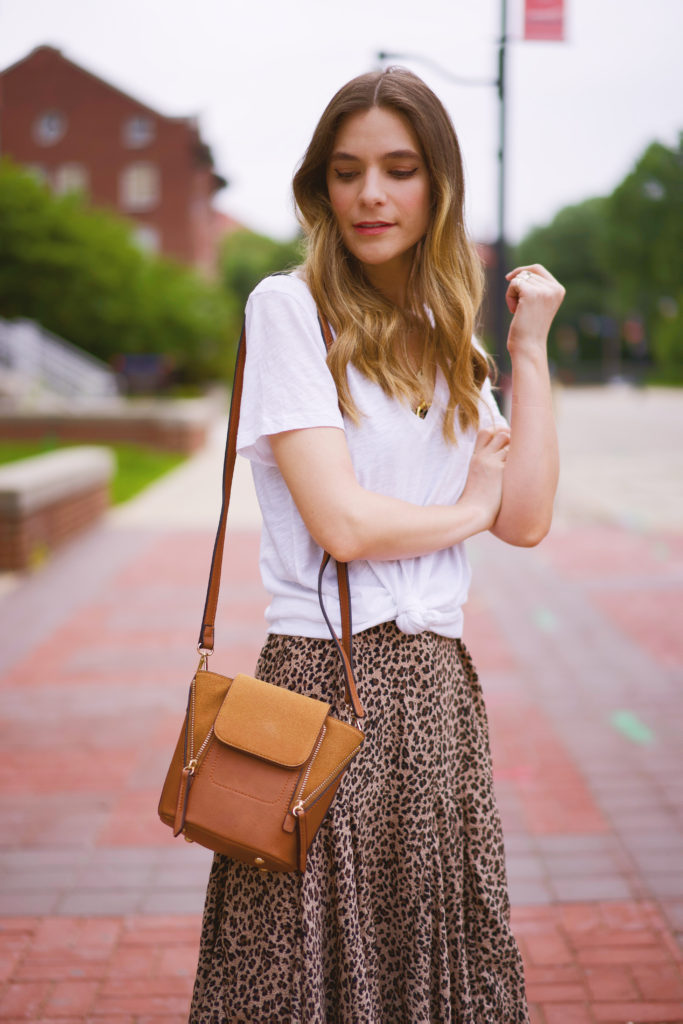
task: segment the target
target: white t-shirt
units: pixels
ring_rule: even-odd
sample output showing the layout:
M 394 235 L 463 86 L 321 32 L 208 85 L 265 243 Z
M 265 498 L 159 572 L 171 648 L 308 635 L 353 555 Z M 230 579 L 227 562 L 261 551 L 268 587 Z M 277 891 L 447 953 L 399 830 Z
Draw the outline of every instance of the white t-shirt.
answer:
M 263 519 L 260 564 L 264 585 L 273 598 L 265 614 L 270 632 L 321 638 L 329 636 L 318 602 L 317 580 L 322 551 L 311 538 L 272 456 L 269 435 L 297 428 L 330 427 L 344 430 L 356 476 L 363 488 L 420 505 L 456 503 L 464 487 L 477 432 L 457 430 L 458 446 L 444 441 L 441 420 L 448 401 L 448 385 L 439 370 L 432 405 L 425 419 L 421 419 L 405 404 L 388 396 L 350 364 L 348 368 L 349 389 L 362 416 L 357 426 L 340 413 L 335 385 L 326 363 L 326 350 L 313 299 L 304 280 L 295 274 L 268 277 L 252 292 L 246 307 L 247 354 L 237 451 L 250 460 Z M 348 564 L 354 633 L 393 619 L 403 632 L 412 634 L 427 630 L 449 637 L 460 637 L 471 572 L 462 544 L 418 557 L 389 561 L 357 560 Z M 337 630 L 341 629 L 335 571 L 328 566 L 323 587 L 326 610 Z M 480 426 L 506 423 L 496 407 L 488 379 L 481 390 Z

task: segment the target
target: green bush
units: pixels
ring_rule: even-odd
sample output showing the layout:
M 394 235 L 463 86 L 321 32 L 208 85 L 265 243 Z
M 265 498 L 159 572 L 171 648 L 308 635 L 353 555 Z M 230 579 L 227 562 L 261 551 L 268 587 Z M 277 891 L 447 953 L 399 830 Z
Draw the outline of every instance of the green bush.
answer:
M 301 240 L 297 239 L 287 242 L 279 242 L 265 236 L 243 229 L 227 235 L 222 246 L 220 258 L 220 277 L 227 294 L 231 297 L 236 307 L 242 312 L 250 293 L 260 280 L 274 273 L 290 269 L 302 262 L 303 252 Z

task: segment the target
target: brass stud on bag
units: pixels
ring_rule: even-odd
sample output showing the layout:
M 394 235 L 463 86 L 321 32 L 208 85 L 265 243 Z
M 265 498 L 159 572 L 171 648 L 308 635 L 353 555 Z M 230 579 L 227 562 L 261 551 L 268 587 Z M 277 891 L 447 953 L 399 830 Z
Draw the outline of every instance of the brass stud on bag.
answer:
M 183 836 L 184 840 L 188 843 L 194 843 L 194 840 L 188 836 L 185 832 L 183 832 Z
M 266 864 L 264 859 L 260 857 L 256 857 L 254 862 L 256 866 L 261 867 Z

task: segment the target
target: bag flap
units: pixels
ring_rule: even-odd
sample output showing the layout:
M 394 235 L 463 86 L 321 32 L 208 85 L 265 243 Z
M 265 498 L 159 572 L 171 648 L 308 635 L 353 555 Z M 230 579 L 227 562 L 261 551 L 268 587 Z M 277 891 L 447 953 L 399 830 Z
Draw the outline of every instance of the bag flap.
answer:
M 309 758 L 330 709 L 329 704 L 239 673 L 234 679 L 217 715 L 214 726 L 215 735 L 222 743 L 268 761 L 290 767 L 300 766 Z

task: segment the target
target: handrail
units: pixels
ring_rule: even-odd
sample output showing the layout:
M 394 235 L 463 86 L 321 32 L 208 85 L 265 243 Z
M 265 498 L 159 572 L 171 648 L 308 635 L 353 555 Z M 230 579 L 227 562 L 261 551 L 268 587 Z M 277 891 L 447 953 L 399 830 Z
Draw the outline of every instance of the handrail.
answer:
M 115 373 L 103 362 L 29 320 L 8 321 L 0 318 L 0 364 L 31 383 L 68 397 L 114 397 L 119 391 Z

